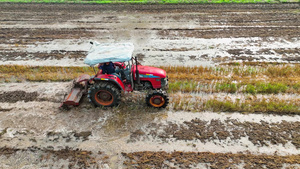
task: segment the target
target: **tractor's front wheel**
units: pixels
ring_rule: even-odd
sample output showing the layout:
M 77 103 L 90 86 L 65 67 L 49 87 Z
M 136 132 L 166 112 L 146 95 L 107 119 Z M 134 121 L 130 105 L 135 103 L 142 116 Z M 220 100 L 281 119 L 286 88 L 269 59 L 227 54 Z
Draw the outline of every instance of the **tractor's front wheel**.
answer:
M 168 105 L 169 101 L 169 100 L 168 96 L 166 92 L 158 91 L 153 91 L 149 93 L 148 94 L 146 97 L 146 101 L 147 105 L 152 107 L 159 108 L 164 108 Z
M 120 91 L 114 84 L 106 82 L 102 82 L 100 83 L 96 83 L 89 89 L 88 94 L 89 92 L 88 97 L 92 103 L 96 106 L 112 107 L 118 105 L 120 101 Z

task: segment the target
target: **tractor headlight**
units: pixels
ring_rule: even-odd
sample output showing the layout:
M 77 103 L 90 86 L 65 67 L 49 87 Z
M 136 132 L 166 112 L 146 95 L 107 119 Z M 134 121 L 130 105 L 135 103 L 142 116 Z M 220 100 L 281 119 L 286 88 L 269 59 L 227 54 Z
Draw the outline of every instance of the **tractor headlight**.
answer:
M 168 88 L 168 77 L 164 78 L 161 78 L 161 88 Z

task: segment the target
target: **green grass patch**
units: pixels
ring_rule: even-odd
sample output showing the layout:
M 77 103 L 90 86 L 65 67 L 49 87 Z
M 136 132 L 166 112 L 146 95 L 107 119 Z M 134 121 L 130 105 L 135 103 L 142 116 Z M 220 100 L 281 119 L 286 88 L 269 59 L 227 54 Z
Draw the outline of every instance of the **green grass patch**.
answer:
M 233 93 L 237 92 L 237 91 L 240 86 L 236 86 L 238 85 L 234 83 L 217 83 L 215 89 L 216 91 L 221 92 Z
M 251 84 L 243 83 L 235 83 L 221 82 L 217 82 L 215 85 L 211 84 L 203 84 L 199 82 L 195 81 L 176 81 L 174 82 L 170 82 L 169 85 L 169 92 L 185 92 L 183 93 L 192 92 L 205 92 L 209 93 L 211 92 L 216 93 L 220 92 L 231 93 L 246 93 L 254 95 L 257 94 L 268 94 L 289 93 L 300 93 L 300 84 L 298 83 L 291 85 L 283 83 L 263 82 L 252 82 Z
M 169 83 L 169 92 L 181 91 L 182 92 L 198 92 L 199 90 L 198 82 L 192 81 L 174 81 L 176 82 Z
M 173 101 L 173 110 L 198 111 L 202 111 L 225 112 L 231 112 L 254 113 L 261 113 L 276 114 L 283 115 L 287 114 L 294 115 L 292 114 L 300 115 L 300 105 L 299 100 L 292 101 L 290 100 L 283 100 L 271 98 L 272 99 L 261 99 L 249 100 L 241 101 L 237 99 L 236 101 L 229 100 L 225 100 L 221 101 L 216 99 L 203 100 L 195 98 L 186 97 L 184 98 L 173 98 L 172 103 Z
M 247 85 L 244 91 L 244 92 L 252 94 L 262 93 L 263 94 L 273 94 L 284 93 L 290 88 L 294 88 L 293 86 L 291 87 L 287 86 L 286 84 L 280 83 L 270 84 L 272 83 L 258 83 L 254 85 L 251 84 Z M 298 86 L 297 83 L 295 86 Z
M 209 100 L 205 103 L 204 104 L 204 108 L 203 106 L 204 111 L 206 110 L 210 111 L 221 112 L 235 112 L 240 111 L 240 108 L 238 104 L 236 103 L 235 103 L 228 101 Z

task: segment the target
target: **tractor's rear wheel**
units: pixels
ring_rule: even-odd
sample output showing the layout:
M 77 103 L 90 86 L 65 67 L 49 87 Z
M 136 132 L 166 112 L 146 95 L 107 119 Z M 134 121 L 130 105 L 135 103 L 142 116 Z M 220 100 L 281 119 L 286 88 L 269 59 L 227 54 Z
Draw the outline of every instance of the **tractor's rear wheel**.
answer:
M 120 97 L 121 97 L 119 88 L 114 85 L 114 84 L 106 82 L 102 82 L 100 83 L 96 83 L 90 88 L 88 94 L 89 92 L 88 97 L 92 103 L 96 106 L 112 107 L 118 105 L 120 101 Z
M 168 105 L 169 101 L 169 99 L 167 93 L 163 91 L 153 91 L 149 93 L 148 94 L 146 97 L 146 101 L 147 105 L 152 107 L 159 108 L 164 108 Z

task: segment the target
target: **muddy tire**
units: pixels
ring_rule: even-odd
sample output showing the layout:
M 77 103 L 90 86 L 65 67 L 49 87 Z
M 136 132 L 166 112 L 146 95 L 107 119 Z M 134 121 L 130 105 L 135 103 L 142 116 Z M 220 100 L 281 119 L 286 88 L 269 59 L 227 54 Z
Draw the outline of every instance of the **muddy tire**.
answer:
M 114 85 L 114 84 L 106 82 L 102 82 L 100 83 L 96 83 L 91 87 L 90 88 L 88 92 L 88 97 L 91 103 L 92 102 L 95 106 L 99 107 L 97 106 L 111 107 L 116 106 L 119 104 L 121 95 L 120 92 L 119 88 Z
M 169 98 L 166 92 L 162 91 L 153 91 L 149 93 L 148 93 L 146 97 L 146 102 L 148 106 L 158 108 L 164 108 L 168 105 L 169 101 Z

